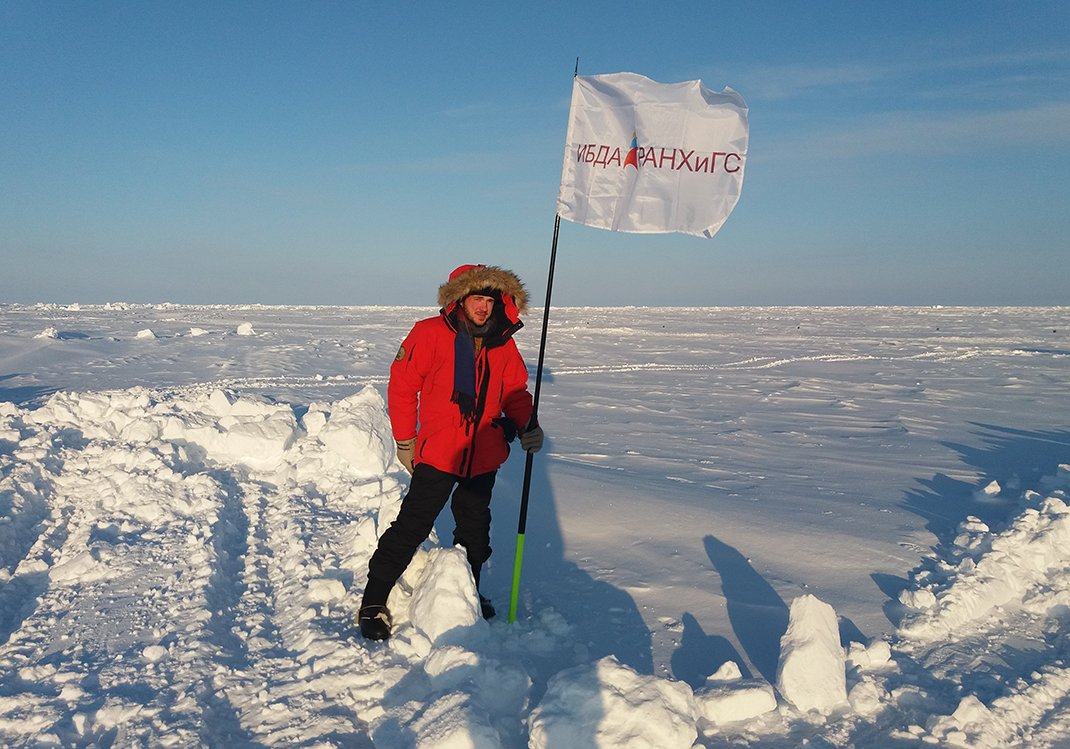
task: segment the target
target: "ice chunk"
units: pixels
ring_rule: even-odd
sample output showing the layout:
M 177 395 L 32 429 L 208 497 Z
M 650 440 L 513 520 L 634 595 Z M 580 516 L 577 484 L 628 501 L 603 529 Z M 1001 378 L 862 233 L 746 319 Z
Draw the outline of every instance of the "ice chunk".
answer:
M 786 699 L 803 711 L 815 710 L 826 713 L 846 703 L 845 658 L 839 639 L 837 617 L 832 607 L 811 595 L 803 595 L 793 601 L 790 608 L 788 629 L 781 640 L 781 652 L 777 676 L 777 688 Z
M 928 729 L 933 736 L 952 746 L 995 746 L 987 740 L 988 728 L 994 723 L 994 717 L 990 709 L 986 706 L 974 695 L 967 695 L 960 702 L 953 714 L 949 716 L 933 716 L 929 722 Z
M 463 549 L 458 547 L 453 549 L 439 548 L 431 550 L 422 574 L 414 587 L 409 612 L 413 624 L 436 645 L 453 644 L 467 640 L 481 628 L 487 627 L 481 615 L 473 576 Z
M 856 642 L 850 643 L 846 657 L 846 666 L 847 670 L 857 667 L 862 671 L 866 671 L 883 668 L 889 665 L 891 658 L 891 651 L 889 643 L 884 640 L 876 639 L 868 645 Z
M 586 664 L 561 672 L 552 678 L 540 705 L 533 710 L 529 719 L 529 749 L 556 749 L 560 747 L 596 747 L 608 749 L 691 749 L 697 737 L 695 698 L 689 686 L 681 682 L 641 675 L 621 664 L 611 655 L 593 664 Z
M 899 601 L 906 606 L 914 609 L 923 610 L 929 609 L 935 606 L 937 602 L 936 596 L 931 590 L 925 589 L 920 589 L 916 590 L 905 590 L 901 591 L 898 597 Z
M 167 653 L 167 649 L 159 645 L 151 645 L 144 648 L 142 652 L 142 656 L 144 660 L 151 663 L 155 663 L 164 657 Z
M 736 681 L 742 679 L 742 673 L 737 663 L 733 661 L 727 661 L 721 665 L 715 673 L 707 677 L 707 683 L 712 683 Z
M 777 705 L 774 691 L 771 685 L 762 680 L 739 680 L 717 683 L 711 679 L 706 687 L 695 694 L 695 700 L 699 716 L 714 724 L 723 724 L 752 718 L 775 709 Z

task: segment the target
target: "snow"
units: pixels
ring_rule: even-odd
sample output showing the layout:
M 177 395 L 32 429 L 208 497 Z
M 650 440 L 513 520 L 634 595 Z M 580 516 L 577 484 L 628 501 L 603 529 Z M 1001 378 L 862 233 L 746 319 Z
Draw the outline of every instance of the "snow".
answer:
M 682 682 L 640 675 L 610 655 L 595 663 L 577 666 L 559 673 L 550 680 L 546 694 L 531 714 L 529 746 L 533 749 L 550 749 L 554 747 L 618 747 L 630 749 L 657 746 L 667 749 L 690 749 L 697 736 L 694 696 L 690 687 Z
M 839 707 L 846 701 L 845 656 L 841 645 L 836 614 L 832 607 L 810 594 L 797 597 L 790 606 L 788 626 L 780 645 L 780 655 L 776 683 L 777 690 L 789 702 L 802 711 L 814 710 L 826 713 Z
M 470 641 L 478 637 L 487 626 L 482 619 L 473 576 L 462 548 L 446 549 L 438 548 L 429 553 L 418 581 L 414 587 L 409 607 L 411 622 L 430 642 L 433 647 Z
M 712 724 L 723 724 L 752 719 L 762 714 L 775 710 L 777 706 L 776 696 L 772 685 L 760 679 L 743 679 L 739 666 L 733 661 L 726 661 L 716 672 L 707 678 L 706 687 L 695 693 L 697 709 L 701 718 Z
M 0 740 L 3 746 L 192 746 L 561 747 L 887 746 L 1060 747 L 1070 742 L 1070 438 L 1065 401 L 1070 375 L 1065 308 L 553 309 L 540 416 L 548 442 L 535 461 L 518 622 L 506 623 L 522 462 L 517 455 L 498 474 L 492 556 L 483 585 L 503 615 L 484 623 L 464 553 L 441 542 L 453 532 L 448 511 L 390 596 L 396 635 L 383 644 L 360 640 L 353 622 L 375 541 L 396 515 L 408 478 L 396 459 L 383 399 L 389 362 L 410 324 L 433 309 L 113 304 L 0 305 Z M 530 363 L 538 340 L 531 324 L 517 339 Z

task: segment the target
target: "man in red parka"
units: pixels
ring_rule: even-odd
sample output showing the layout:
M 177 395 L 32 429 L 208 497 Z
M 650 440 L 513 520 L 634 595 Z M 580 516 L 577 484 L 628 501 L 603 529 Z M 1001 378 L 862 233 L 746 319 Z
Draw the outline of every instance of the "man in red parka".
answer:
M 532 423 L 532 398 L 527 388 L 527 369 L 511 336 L 523 326 L 519 316 L 526 310 L 527 294 L 518 277 L 509 270 L 486 265 L 461 265 L 438 290 L 440 314 L 417 323 L 404 340 L 391 367 L 388 389 L 388 408 L 399 460 L 413 477 L 397 518 L 381 537 L 369 564 L 369 575 L 358 617 L 362 636 L 379 641 L 391 636 L 391 616 L 386 604 L 389 593 L 410 562 L 420 544 L 429 536 L 436 518 L 452 495 L 451 507 L 455 522 L 454 543 L 464 547 L 478 588 L 481 565 L 490 557 L 490 500 L 496 472 L 509 455 L 508 444 L 519 432 L 523 449 L 534 453 L 542 447 L 543 433 L 537 423 Z M 479 596 L 484 617 L 490 618 L 495 612 L 488 599 Z

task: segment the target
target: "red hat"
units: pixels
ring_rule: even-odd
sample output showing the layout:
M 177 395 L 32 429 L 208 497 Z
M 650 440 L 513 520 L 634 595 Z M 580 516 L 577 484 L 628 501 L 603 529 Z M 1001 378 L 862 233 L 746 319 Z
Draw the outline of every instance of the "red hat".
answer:
M 499 267 L 480 264 L 466 264 L 458 267 L 450 273 L 449 280 L 439 287 L 438 296 L 439 305 L 448 313 L 467 296 L 474 293 L 500 294 L 506 316 L 515 323 L 526 310 L 527 304 L 527 293 L 520 279 L 511 271 Z

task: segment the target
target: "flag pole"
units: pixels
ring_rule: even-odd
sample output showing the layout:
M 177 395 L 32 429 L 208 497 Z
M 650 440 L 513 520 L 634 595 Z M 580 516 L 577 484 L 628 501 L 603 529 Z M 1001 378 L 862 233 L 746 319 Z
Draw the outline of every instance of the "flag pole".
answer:
M 534 457 L 534 453 L 528 451 L 526 458 L 519 517 L 512 586 L 509 609 L 508 622 L 513 624 L 516 619 L 529 499 Z M 536 425 L 540 396 L 549 316 L 560 223 L 560 215 L 556 215 L 554 225 L 547 285 L 539 352 L 533 400 L 531 423 Z
M 515 623 L 517 613 L 521 570 L 522 564 L 531 481 L 533 469 L 534 453 L 528 452 L 526 458 L 519 517 L 513 576 L 508 617 L 508 623 Z M 561 216 L 558 212 L 555 218 L 552 240 L 539 352 L 533 398 L 533 407 L 530 424 L 538 424 L 537 418 L 540 396 L 553 283 Z M 577 55 L 574 72 L 574 80 L 578 75 L 579 57 Z

